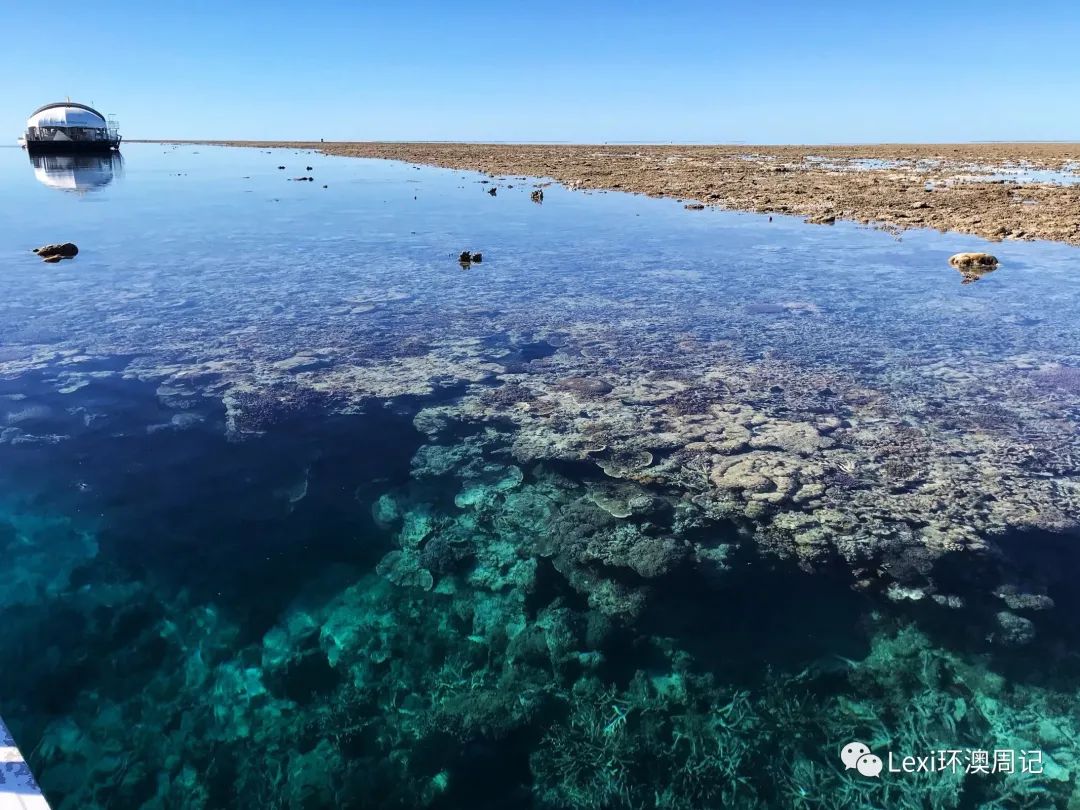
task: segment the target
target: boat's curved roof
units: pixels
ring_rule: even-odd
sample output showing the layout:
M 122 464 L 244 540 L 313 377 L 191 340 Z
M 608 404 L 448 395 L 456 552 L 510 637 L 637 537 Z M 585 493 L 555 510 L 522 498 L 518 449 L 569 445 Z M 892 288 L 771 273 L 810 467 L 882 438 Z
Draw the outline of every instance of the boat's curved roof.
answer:
M 58 102 L 42 106 L 33 112 L 27 122 L 27 127 L 79 127 L 102 128 L 106 126 L 105 116 L 93 108 L 83 104 L 72 102 Z

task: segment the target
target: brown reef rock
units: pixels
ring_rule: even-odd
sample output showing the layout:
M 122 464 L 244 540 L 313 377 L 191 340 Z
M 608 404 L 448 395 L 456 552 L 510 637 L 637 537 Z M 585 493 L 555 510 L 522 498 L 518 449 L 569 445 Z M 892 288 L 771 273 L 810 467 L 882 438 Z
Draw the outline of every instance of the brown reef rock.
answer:
M 79 251 L 78 247 L 74 243 L 70 243 L 50 244 L 34 249 L 34 253 L 48 263 L 56 263 L 63 259 L 70 259 L 77 255 Z
M 949 264 L 955 268 L 960 269 L 965 269 L 977 267 L 996 267 L 999 263 L 997 258 L 991 254 L 976 252 L 964 252 L 953 255 L 949 260 Z

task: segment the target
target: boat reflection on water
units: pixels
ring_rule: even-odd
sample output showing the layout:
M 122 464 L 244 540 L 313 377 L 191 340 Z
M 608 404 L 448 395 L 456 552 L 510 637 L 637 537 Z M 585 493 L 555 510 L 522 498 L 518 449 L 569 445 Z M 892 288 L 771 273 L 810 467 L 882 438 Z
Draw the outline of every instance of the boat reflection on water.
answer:
M 49 187 L 81 194 L 99 191 L 110 184 L 123 173 L 123 159 L 119 153 L 111 153 L 96 155 L 30 155 L 36 180 Z

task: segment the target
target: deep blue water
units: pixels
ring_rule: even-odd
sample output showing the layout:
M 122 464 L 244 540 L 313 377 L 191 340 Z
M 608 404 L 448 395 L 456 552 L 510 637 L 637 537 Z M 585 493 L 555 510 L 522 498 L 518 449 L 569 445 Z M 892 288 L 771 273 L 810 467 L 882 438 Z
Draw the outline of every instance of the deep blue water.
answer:
M 364 808 L 1065 807 L 1080 800 L 1080 627 L 1075 593 L 1080 517 L 1080 249 L 1044 243 L 990 243 L 960 235 L 807 225 L 791 218 L 684 209 L 679 202 L 545 187 L 542 205 L 529 200 L 538 181 L 276 150 L 130 144 L 121 162 L 33 165 L 22 150 L 0 148 L 0 661 L 0 710 L 55 808 Z M 1009 752 L 1041 773 L 883 773 L 879 780 L 843 767 L 839 751 L 853 740 L 896 760 L 943 750 Z M 991 250 L 1000 269 L 968 283 L 946 260 L 960 250 Z M 79 244 L 77 258 L 45 265 L 30 250 L 64 240 Z M 483 251 L 483 263 L 460 266 L 461 250 Z

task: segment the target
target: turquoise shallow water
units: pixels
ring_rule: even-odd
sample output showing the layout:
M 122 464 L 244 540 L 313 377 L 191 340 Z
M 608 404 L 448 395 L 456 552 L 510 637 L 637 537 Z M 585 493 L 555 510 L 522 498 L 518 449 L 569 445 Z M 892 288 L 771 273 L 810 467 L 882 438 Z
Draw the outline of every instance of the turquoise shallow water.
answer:
M 1080 452 L 1080 250 L 923 232 L 903 234 L 714 211 L 687 211 L 677 202 L 545 187 L 542 204 L 529 199 L 538 182 L 296 152 L 134 144 L 109 165 L 33 165 L 21 150 L 0 149 L 0 657 L 0 710 L 54 807 L 712 808 L 717 807 L 1066 807 L 1080 800 L 1080 677 L 1076 596 Z M 975 280 L 948 267 L 951 252 L 991 249 L 1001 268 Z M 840 750 L 856 741 L 884 761 L 879 779 L 845 767 Z M 76 259 L 44 265 L 29 250 L 63 240 L 81 246 Z M 897 772 L 907 756 L 943 763 L 931 771 Z M 483 252 L 483 263 L 459 266 L 463 249 Z

